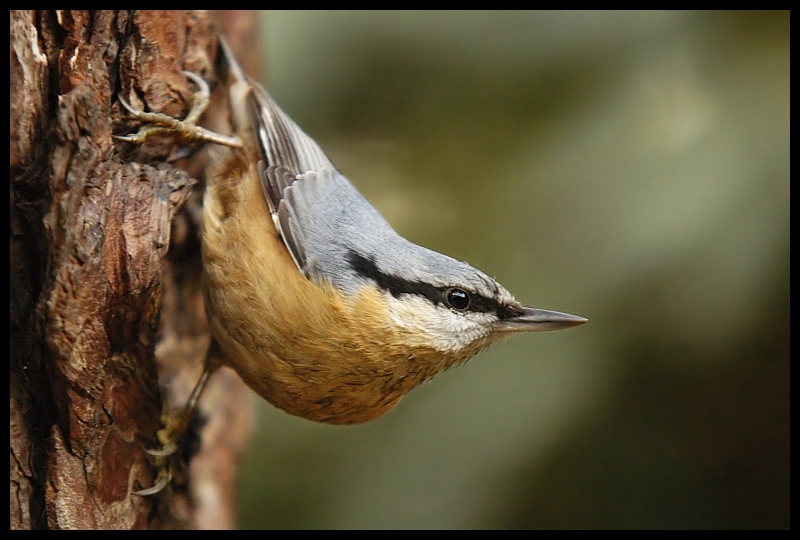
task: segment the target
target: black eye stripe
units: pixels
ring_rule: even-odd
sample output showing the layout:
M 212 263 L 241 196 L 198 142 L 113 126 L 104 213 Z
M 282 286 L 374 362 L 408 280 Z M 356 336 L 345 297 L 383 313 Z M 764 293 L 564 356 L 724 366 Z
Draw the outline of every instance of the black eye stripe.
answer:
M 429 284 L 421 282 L 407 280 L 381 272 L 377 267 L 373 259 L 364 257 L 351 249 L 348 253 L 348 261 L 351 267 L 358 273 L 363 276 L 373 280 L 380 288 L 390 292 L 394 297 L 398 297 L 403 294 L 416 294 L 427 298 L 432 302 L 437 304 L 443 302 L 443 294 L 440 289 Z
M 404 294 L 414 294 L 425 297 L 434 304 L 447 306 L 465 312 L 473 312 L 496 313 L 500 319 L 505 319 L 520 315 L 522 311 L 522 306 L 516 302 L 510 305 L 501 303 L 492 298 L 488 298 L 480 295 L 463 287 L 436 287 L 427 283 L 408 280 L 381 272 L 377 267 L 374 259 L 365 257 L 351 249 L 348 253 L 348 261 L 352 269 L 361 275 L 374 281 L 380 288 L 389 292 L 396 298 Z M 453 290 L 461 290 L 467 294 L 469 299 L 468 304 L 465 308 L 460 308 L 448 301 L 447 295 Z

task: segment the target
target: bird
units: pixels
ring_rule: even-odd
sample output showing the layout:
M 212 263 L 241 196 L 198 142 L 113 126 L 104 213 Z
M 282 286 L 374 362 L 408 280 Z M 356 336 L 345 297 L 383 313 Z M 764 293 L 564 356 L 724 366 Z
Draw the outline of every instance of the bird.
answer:
M 244 74 L 227 44 L 221 38 L 219 66 L 227 83 L 234 137 L 204 136 L 201 128 L 134 109 L 122 101 L 132 114 L 155 125 L 144 128 L 156 133 L 182 132 L 185 137 L 209 140 L 219 145 L 207 181 L 203 202 L 202 250 L 204 295 L 212 338 L 203 373 L 186 409 L 193 408 L 209 375 L 222 365 L 232 367 L 252 390 L 276 407 L 292 415 L 327 424 L 356 424 L 374 419 L 393 409 L 406 393 L 445 370 L 461 364 L 500 339 L 517 333 L 564 329 L 588 322 L 584 317 L 525 306 L 495 279 L 466 263 L 402 238 L 340 171 L 315 140 L 308 135 L 277 105 L 264 88 Z M 140 143 L 149 133 L 117 139 Z M 186 72 L 198 87 L 208 86 L 198 75 Z

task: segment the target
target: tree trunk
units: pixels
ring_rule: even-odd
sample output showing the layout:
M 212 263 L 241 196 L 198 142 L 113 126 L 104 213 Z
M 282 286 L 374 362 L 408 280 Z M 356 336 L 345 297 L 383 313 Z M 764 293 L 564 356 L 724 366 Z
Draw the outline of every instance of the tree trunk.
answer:
M 202 418 L 194 432 L 196 444 L 181 447 L 190 464 L 160 495 L 137 497 L 130 492 L 152 486 L 158 473 L 146 449 L 155 447 L 163 407 L 180 407 L 199 376 L 209 338 L 200 288 L 200 223 L 205 150 L 183 160 L 169 161 L 176 143 L 163 139 L 137 147 L 111 138 L 139 129 L 118 101 L 119 94 L 136 107 L 182 118 L 188 111 L 194 89 L 182 70 L 192 71 L 214 84 L 218 28 L 224 29 L 236 54 L 248 45 L 244 68 L 254 75 L 256 20 L 251 13 L 32 11 L 10 12 L 10 385 L 11 529 L 90 528 L 232 527 L 232 492 L 235 460 L 248 435 L 251 411 L 250 393 L 230 370 L 214 376 L 201 403 Z M 217 92 L 207 117 L 217 119 L 208 126 L 225 132 L 225 93 Z

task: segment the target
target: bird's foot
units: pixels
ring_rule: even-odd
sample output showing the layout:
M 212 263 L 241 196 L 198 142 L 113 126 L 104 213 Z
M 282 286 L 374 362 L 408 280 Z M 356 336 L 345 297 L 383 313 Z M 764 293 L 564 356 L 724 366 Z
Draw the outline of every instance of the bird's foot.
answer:
M 149 138 L 153 136 L 164 136 L 177 139 L 183 142 L 192 142 L 205 141 L 236 148 L 242 148 L 242 141 L 237 137 L 232 137 L 219 134 L 196 125 L 208 105 L 210 97 L 210 91 L 207 82 L 193 72 L 184 71 L 185 75 L 193 82 L 198 89 L 192 96 L 192 106 L 187 116 L 182 121 L 162 113 L 146 112 L 135 108 L 126 101 L 120 93 L 118 98 L 123 107 L 135 118 L 146 124 L 137 132 L 129 135 L 121 136 L 113 135 L 114 139 L 134 144 L 142 144 Z
M 157 432 L 157 438 L 161 447 L 145 451 L 154 457 L 154 464 L 159 470 L 154 486 L 133 492 L 134 495 L 143 496 L 149 496 L 160 492 L 172 481 L 173 473 L 177 461 L 185 457 L 178 452 L 185 440 L 201 394 L 207 382 L 211 372 L 207 369 L 202 373 L 185 406 L 176 411 L 165 412 L 162 416 L 163 428 Z
M 159 448 L 146 449 L 147 453 L 154 457 L 154 464 L 158 471 L 155 483 L 152 487 L 134 491 L 132 495 L 143 496 L 148 496 L 156 494 L 163 490 L 172 480 L 176 460 L 181 459 L 181 455 L 176 455 L 180 447 L 180 442 L 187 432 L 191 418 L 194 412 L 194 407 L 190 409 L 188 405 L 176 411 L 166 412 L 162 415 L 163 428 L 157 432 L 157 438 L 160 444 Z

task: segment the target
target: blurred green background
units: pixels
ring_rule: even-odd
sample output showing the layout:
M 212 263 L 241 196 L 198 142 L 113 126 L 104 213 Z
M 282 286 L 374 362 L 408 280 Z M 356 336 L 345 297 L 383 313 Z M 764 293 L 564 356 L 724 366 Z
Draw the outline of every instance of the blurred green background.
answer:
M 526 304 L 587 316 L 588 325 L 560 332 L 517 336 L 410 393 L 392 413 L 365 425 L 335 428 L 291 417 L 259 400 L 257 428 L 239 477 L 240 527 L 367 528 L 781 528 L 789 526 L 789 334 L 790 16 L 782 12 L 268 12 L 263 21 L 267 86 L 278 103 L 324 147 L 336 164 L 405 237 L 475 265 L 496 278 Z

